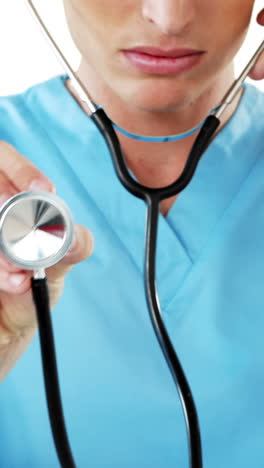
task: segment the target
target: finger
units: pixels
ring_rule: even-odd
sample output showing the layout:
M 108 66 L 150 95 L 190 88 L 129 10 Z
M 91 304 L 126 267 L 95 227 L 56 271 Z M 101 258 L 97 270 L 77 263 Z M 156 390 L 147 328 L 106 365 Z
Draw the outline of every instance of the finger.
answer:
M 5 271 L 8 273 L 17 273 L 22 271 L 21 268 L 20 268 L 16 266 L 7 259 L 1 251 L 0 254 L 0 271 Z
M 75 227 L 74 239 L 73 244 L 71 248 L 62 260 L 57 264 L 47 270 L 47 275 L 50 281 L 55 280 L 62 277 L 76 264 L 88 258 L 92 254 L 94 246 L 94 241 L 92 233 L 88 229 L 83 226 L 76 224 Z
M 23 271 L 12 273 L 2 270 L 0 270 L 0 289 L 1 293 L 3 292 L 14 295 L 21 295 L 25 293 L 30 290 L 31 286 L 31 280 L 32 272 L 27 271 Z
M 253 68 L 249 74 L 249 77 L 255 80 L 259 80 L 264 78 L 264 51 L 260 56 L 256 64 Z M 264 9 L 262 9 L 262 11 L 258 14 L 257 19 L 258 24 L 264 26 Z
M 2 204 L 9 198 L 17 193 L 16 187 L 15 186 L 6 174 L 0 169 L 0 203 L 2 203 Z
M 1 169 L 4 174 L 12 183 L 15 187 L 17 191 L 22 191 L 31 189 L 34 190 L 42 190 L 55 191 L 53 183 L 26 158 L 16 151 L 15 147 L 4 141 L 0 141 Z

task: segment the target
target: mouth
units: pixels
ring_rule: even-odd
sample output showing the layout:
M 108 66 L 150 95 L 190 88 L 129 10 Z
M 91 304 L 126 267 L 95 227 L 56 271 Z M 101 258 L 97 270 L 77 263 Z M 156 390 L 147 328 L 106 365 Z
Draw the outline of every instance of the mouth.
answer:
M 131 66 L 136 69 L 150 74 L 163 75 L 174 75 L 189 70 L 199 63 L 202 57 L 205 53 L 205 51 L 195 49 L 185 48 L 171 49 L 167 50 L 154 47 L 137 47 L 135 48 L 122 50 L 123 55 Z

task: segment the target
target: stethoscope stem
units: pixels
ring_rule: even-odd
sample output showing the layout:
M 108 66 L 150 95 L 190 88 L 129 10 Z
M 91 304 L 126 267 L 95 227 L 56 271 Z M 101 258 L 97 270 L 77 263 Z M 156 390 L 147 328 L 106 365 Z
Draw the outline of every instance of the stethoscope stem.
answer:
M 36 309 L 37 317 L 39 328 L 39 334 L 45 389 L 50 422 L 57 454 L 62 468 L 76 468 L 67 434 L 63 411 L 56 359 L 55 345 L 50 310 L 48 286 L 46 278 L 38 279 L 32 278 L 32 293 Z
M 159 213 L 159 202 L 158 198 L 152 197 L 147 200 L 147 218 L 145 256 L 145 288 L 148 307 L 150 318 L 158 341 L 168 365 L 181 400 L 183 410 L 185 418 L 189 449 L 189 464 L 190 468 L 202 468 L 202 451 L 200 431 L 198 417 L 195 405 L 189 385 L 176 353 L 170 339 L 163 321 L 158 296 L 156 284 L 156 267 L 155 263 Z

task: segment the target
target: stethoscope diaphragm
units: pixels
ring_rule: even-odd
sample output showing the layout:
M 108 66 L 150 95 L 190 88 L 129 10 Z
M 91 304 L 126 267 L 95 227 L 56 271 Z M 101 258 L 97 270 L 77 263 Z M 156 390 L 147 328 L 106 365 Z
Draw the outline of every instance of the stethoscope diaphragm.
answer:
M 37 271 L 47 268 L 59 262 L 67 252 L 71 246 L 73 238 L 73 219 L 70 211 L 65 202 L 52 193 L 41 191 L 29 191 L 19 193 L 8 200 L 0 209 L 0 248 L 7 259 L 12 263 L 22 269 Z

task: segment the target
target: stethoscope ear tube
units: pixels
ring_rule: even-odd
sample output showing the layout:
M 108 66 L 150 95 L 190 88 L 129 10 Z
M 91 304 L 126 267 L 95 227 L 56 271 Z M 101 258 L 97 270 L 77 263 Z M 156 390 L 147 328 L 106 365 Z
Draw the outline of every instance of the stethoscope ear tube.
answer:
M 32 278 L 32 294 L 36 309 L 37 317 L 39 328 L 40 345 L 46 395 L 49 417 L 53 435 L 53 438 L 60 463 L 62 468 L 76 468 L 67 434 L 62 405 L 57 366 L 55 346 L 50 310 L 48 286 L 46 278 L 38 279 Z

